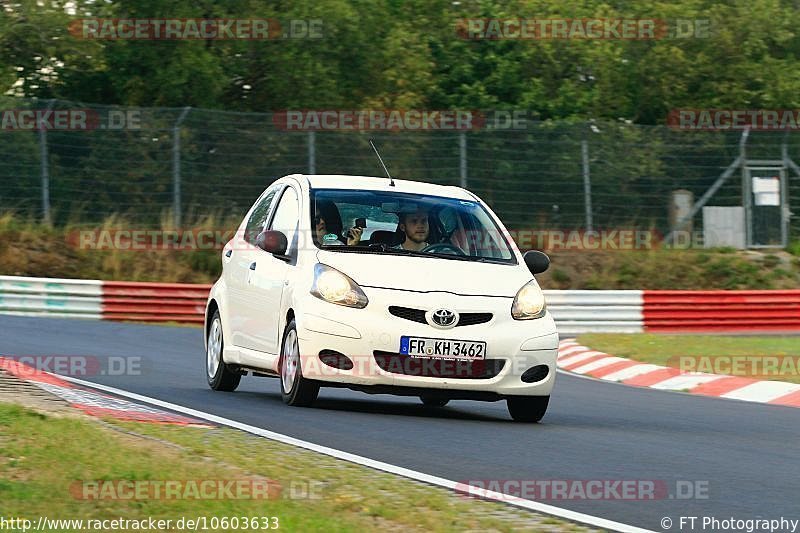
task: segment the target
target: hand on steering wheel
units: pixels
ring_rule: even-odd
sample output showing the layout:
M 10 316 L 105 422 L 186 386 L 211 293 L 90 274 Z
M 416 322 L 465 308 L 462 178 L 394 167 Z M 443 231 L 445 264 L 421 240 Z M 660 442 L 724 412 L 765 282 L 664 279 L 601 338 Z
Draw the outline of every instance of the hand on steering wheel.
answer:
M 436 243 L 428 246 L 421 250 L 421 252 L 429 252 L 436 253 L 443 252 L 447 253 L 448 251 L 451 252 L 451 255 L 458 255 L 465 256 L 466 254 L 462 249 L 455 245 L 448 243 Z

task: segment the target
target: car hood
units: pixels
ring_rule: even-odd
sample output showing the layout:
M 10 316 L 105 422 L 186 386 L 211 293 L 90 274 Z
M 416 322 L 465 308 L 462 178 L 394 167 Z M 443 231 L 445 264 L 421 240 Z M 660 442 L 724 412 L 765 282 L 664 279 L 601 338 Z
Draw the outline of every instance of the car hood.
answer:
M 361 286 L 428 292 L 442 291 L 462 295 L 476 295 L 514 297 L 520 288 L 533 277 L 524 265 L 484 263 L 438 258 L 412 257 L 354 252 L 336 252 L 320 250 L 317 257 L 319 262 L 337 269 L 350 277 Z

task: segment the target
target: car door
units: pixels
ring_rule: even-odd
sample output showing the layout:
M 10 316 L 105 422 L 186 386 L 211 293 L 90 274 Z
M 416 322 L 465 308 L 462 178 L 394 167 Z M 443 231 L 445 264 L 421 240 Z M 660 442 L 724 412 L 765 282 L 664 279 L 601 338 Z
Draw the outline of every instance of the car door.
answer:
M 252 339 L 257 350 L 271 354 L 278 354 L 281 334 L 279 328 L 281 321 L 281 300 L 290 266 L 288 262 L 258 248 L 254 253 L 248 272 L 248 295 L 246 311 L 253 319 L 248 321 L 247 339 Z M 295 188 L 288 185 L 282 192 L 267 227 L 269 229 L 283 232 L 286 236 L 289 244 L 286 255 L 294 259 L 297 254 L 297 233 L 300 209 L 299 196 Z
M 224 269 L 223 273 L 228 289 L 228 299 L 230 311 L 228 317 L 232 345 L 247 348 L 256 349 L 257 341 L 248 333 L 256 328 L 250 322 L 259 319 L 251 315 L 249 301 L 252 297 L 248 281 L 251 273 L 250 267 L 260 251 L 255 244 L 257 235 L 267 226 L 278 193 L 286 186 L 282 184 L 269 187 L 254 204 L 241 227 L 229 244 L 223 254 Z

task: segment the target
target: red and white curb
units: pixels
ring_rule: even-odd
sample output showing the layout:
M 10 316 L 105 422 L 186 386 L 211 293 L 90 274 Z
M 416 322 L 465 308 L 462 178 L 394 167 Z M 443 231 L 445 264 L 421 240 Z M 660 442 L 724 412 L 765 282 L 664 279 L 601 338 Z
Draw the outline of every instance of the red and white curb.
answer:
M 696 372 L 686 372 L 676 368 L 639 362 L 593 350 L 579 344 L 573 338 L 560 341 L 557 363 L 559 369 L 573 373 L 604 380 L 642 387 L 685 392 L 709 396 L 795 407 L 800 407 L 800 384 L 777 381 L 759 380 L 744 377 Z
M 182 415 L 167 412 L 163 410 L 93 391 L 73 384 L 52 373 L 41 371 L 7 357 L 0 357 L 0 368 L 10 374 L 33 384 L 42 389 L 55 395 L 64 400 L 72 406 L 92 416 L 114 418 L 119 420 L 191 426 L 210 427 L 207 423 L 201 420 Z

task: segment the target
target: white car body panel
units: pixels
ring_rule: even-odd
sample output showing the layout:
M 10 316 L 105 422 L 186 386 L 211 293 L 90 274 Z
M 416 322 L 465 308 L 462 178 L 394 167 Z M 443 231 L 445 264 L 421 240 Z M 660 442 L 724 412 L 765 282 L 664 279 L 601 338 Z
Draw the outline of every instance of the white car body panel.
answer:
M 317 255 L 319 262 L 333 267 L 347 274 L 362 287 L 380 287 L 423 292 L 447 292 L 464 295 L 504 296 L 513 298 L 519 289 L 532 278 L 525 266 L 471 262 L 456 262 L 437 258 L 407 257 L 399 257 L 395 255 L 371 255 L 320 250 Z

